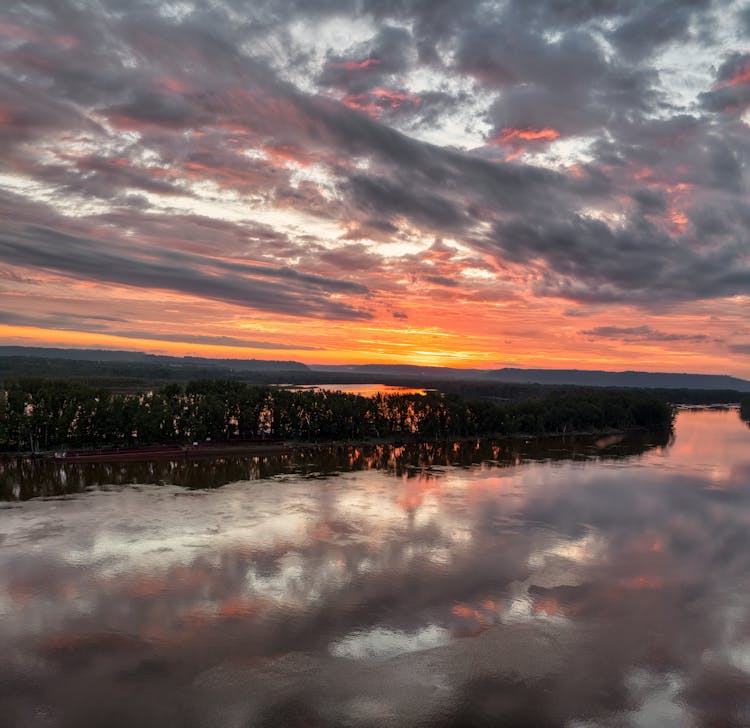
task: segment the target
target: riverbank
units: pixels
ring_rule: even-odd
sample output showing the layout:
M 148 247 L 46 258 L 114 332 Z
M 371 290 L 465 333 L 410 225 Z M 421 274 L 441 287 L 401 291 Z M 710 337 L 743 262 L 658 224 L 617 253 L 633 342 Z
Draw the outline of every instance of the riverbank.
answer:
M 267 441 L 188 444 L 184 445 L 160 445 L 126 448 L 72 449 L 64 451 L 47 451 L 33 453 L 29 451 L 0 453 L 0 459 L 20 459 L 53 461 L 70 464 L 92 462 L 110 463 L 127 462 L 147 462 L 219 457 L 268 456 L 300 450 L 326 450 L 332 448 L 404 447 L 408 446 L 458 444 L 489 442 L 505 444 L 520 443 L 537 443 L 582 440 L 595 440 L 610 444 L 628 437 L 653 433 L 662 436 L 669 433 L 669 428 L 632 427 L 627 429 L 607 428 L 596 430 L 581 430 L 566 432 L 502 434 L 498 432 L 473 435 L 451 435 L 433 439 L 400 434 L 377 438 L 362 438 L 351 440 L 319 440 Z
M 12 457 L 0 460 L 0 501 L 21 501 L 36 498 L 54 498 L 100 490 L 112 490 L 140 484 L 173 485 L 190 490 L 214 489 L 235 482 L 286 479 L 293 476 L 316 479 L 350 472 L 384 470 L 400 477 L 429 479 L 438 475 L 447 467 L 512 467 L 524 461 L 548 461 L 606 459 L 618 460 L 656 448 L 667 448 L 671 442 L 671 432 L 633 430 L 627 433 L 615 432 L 573 435 L 569 433 L 550 436 L 508 436 L 496 439 L 467 437 L 436 441 L 412 441 L 393 438 L 389 441 L 288 443 L 284 451 L 227 455 L 213 457 L 140 460 L 63 462 L 52 459 Z

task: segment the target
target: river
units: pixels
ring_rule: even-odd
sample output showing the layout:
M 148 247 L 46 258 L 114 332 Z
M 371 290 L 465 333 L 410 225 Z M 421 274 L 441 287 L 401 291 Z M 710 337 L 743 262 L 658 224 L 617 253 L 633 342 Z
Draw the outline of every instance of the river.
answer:
M 750 726 L 750 431 L 735 411 L 680 411 L 672 440 L 655 437 L 432 445 L 312 448 L 269 458 L 224 458 L 208 462 L 75 466 L 33 461 L 7 461 L 0 466 L 0 721 L 7 728 L 330 726 L 655 726 Z

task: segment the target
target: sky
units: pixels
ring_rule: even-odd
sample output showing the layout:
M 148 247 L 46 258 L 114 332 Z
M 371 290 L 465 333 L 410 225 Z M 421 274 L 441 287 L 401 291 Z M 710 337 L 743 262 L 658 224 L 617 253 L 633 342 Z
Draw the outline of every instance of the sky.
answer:
M 381 362 L 464 367 L 535 367 L 728 373 L 750 378 L 750 9 L 745 3 L 713 0 L 357 0 L 226 0 L 171 2 L 136 0 L 5 0 L 0 7 L 0 344 L 127 349 L 179 355 L 296 360 L 314 364 Z

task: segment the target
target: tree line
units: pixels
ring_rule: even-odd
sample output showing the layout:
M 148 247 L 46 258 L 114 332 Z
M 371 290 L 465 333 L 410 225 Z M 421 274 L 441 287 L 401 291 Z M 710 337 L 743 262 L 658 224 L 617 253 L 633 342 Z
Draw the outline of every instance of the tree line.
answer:
M 6 384 L 0 395 L 0 449 L 7 451 L 47 450 L 65 448 L 181 443 L 207 440 L 244 440 L 267 439 L 301 441 L 359 440 L 398 437 L 424 440 L 448 437 L 527 434 L 532 435 L 671 426 L 673 411 L 670 405 L 641 391 L 611 390 L 596 388 L 561 392 L 517 402 L 468 401 L 458 395 L 433 392 L 424 395 L 392 394 L 367 397 L 338 392 L 253 386 L 236 381 L 198 380 L 183 385 L 175 382 L 159 389 L 133 393 L 120 393 L 67 380 L 24 378 Z
M 749 397 L 742 400 L 740 404 L 740 415 L 742 419 L 750 423 L 750 397 Z

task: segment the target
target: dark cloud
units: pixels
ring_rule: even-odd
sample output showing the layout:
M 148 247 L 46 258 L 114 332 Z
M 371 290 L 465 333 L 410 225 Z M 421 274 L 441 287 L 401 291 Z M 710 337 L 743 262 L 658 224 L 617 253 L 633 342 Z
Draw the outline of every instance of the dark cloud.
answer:
M 362 0 L 345 5 L 324 0 L 247 3 L 219 2 L 182 13 L 150 2 L 41 2 L 7 4 L 0 13 L 9 30 L 0 39 L 0 142 L 5 170 L 48 187 L 47 198 L 59 209 L 71 209 L 82 198 L 109 201 L 110 212 L 80 220 L 74 235 L 67 220 L 29 219 L 3 240 L 9 264 L 44 266 L 79 276 L 108 275 L 129 285 L 161 287 L 292 315 L 360 317 L 367 314 L 338 296 L 366 296 L 365 277 L 382 263 L 368 241 L 400 240 L 402 236 L 454 236 L 480 256 L 526 268 L 539 295 L 664 307 L 671 302 L 747 293 L 750 279 L 746 256 L 748 127 L 733 112 L 746 108 L 745 53 L 729 53 L 719 65 L 716 83 L 688 110 L 669 106 L 652 54 L 712 26 L 714 7 L 705 0 L 626 3 L 616 0 L 487 3 L 410 0 Z M 344 239 L 362 242 L 336 249 L 311 234 L 252 233 L 246 225 L 212 226 L 167 208 L 170 196 L 191 196 L 208 183 L 254 207 L 273 207 L 340 225 Z M 490 135 L 527 140 L 514 146 L 500 142 L 467 152 L 424 142 L 412 135 L 441 123 L 478 98 L 485 99 Z M 572 174 L 497 158 L 583 135 L 589 140 L 589 161 Z M 296 23 L 338 22 L 359 15 L 373 20 L 373 35 L 318 53 L 289 29 Z M 421 71 L 438 80 L 429 91 L 409 89 L 408 73 Z M 136 240 L 132 259 L 154 252 L 136 265 L 124 252 L 118 224 Z M 75 139 L 56 157 L 39 141 Z M 324 189 L 315 173 L 302 180 L 299 173 L 317 165 L 328 178 Z M 114 246 L 87 231 L 105 223 Z M 241 259 L 276 263 L 262 269 Z M 457 280 L 439 270 L 434 279 Z
M 421 226 L 447 230 L 459 228 L 466 224 L 463 211 L 447 197 L 442 197 L 425 189 L 410 190 L 388 178 L 358 175 L 351 178 L 349 185 L 352 200 L 358 208 L 372 214 L 380 214 L 390 218 L 406 216 Z
M 49 185 L 53 185 L 62 193 L 68 192 L 92 198 L 114 200 L 128 191 L 148 192 L 159 195 L 176 195 L 191 194 L 175 180 L 171 181 L 165 177 L 163 169 L 139 165 L 122 156 L 108 157 L 94 155 L 68 159 L 66 164 L 22 164 L 18 166 L 18 171 L 32 174 Z
M 237 337 L 204 335 L 185 333 L 172 334 L 167 332 L 157 332 L 141 330 L 129 330 L 119 325 L 127 323 L 127 319 L 109 316 L 68 314 L 43 315 L 39 316 L 10 312 L 0 312 L 0 323 L 7 325 L 33 327 L 115 335 L 119 337 L 143 339 L 159 341 L 169 341 L 246 348 L 277 350 L 298 350 L 315 351 L 316 347 L 277 342 L 242 339 Z
M 750 104 L 750 53 L 733 53 L 721 65 L 718 70 L 716 81 L 712 89 L 700 95 L 700 101 L 708 111 L 741 114 Z
M 740 10 L 738 17 L 739 20 L 746 33 L 750 34 L 750 6 L 747 6 Z
M 536 24 L 545 25 L 577 26 L 595 20 L 608 20 L 620 18 L 633 11 L 636 4 L 627 0 L 544 0 L 534 3 L 527 3 L 522 0 L 513 0 L 509 5 L 510 11 L 516 16 L 522 17 Z
M 347 232 L 343 237 L 346 239 L 357 240 L 366 239 L 386 242 L 391 240 L 400 233 L 398 226 L 388 221 L 371 218 L 352 221 Z
M 339 88 L 351 93 L 362 93 L 388 82 L 389 78 L 397 74 L 402 74 L 412 65 L 413 39 L 409 31 L 404 28 L 384 25 L 369 41 L 353 46 L 343 55 L 329 55 L 318 81 L 323 86 Z
M 712 19 L 706 11 L 712 6 L 712 0 L 663 0 L 655 2 L 642 2 L 609 36 L 620 51 L 630 58 L 640 58 L 645 54 L 652 53 L 664 45 L 687 40 L 693 32 L 705 34 Z M 697 27 L 693 28 L 694 22 Z
M 579 332 L 583 335 L 599 338 L 609 338 L 633 341 L 676 342 L 707 342 L 713 340 L 706 334 L 682 334 L 670 333 L 656 330 L 648 325 L 634 327 L 600 326 Z
M 525 262 L 532 251 L 546 262 L 540 270 L 537 288 L 540 295 L 554 295 L 586 302 L 604 302 L 627 301 L 649 305 L 663 306 L 675 301 L 727 296 L 750 289 L 750 269 L 739 247 L 732 245 L 713 250 L 701 250 L 690 245 L 688 239 L 669 235 L 644 219 L 638 219 L 627 227 L 613 229 L 603 222 L 579 216 L 568 222 L 554 221 L 543 224 L 521 221 L 497 226 L 494 243 L 500 256 L 520 263 Z
M 96 133 L 101 128 L 77 108 L 65 100 L 53 98 L 44 94 L 31 93 L 27 85 L 0 73 L 0 149 L 6 157 L 16 155 L 18 145 L 31 142 L 45 134 L 63 131 L 88 132 Z
M 243 339 L 235 337 L 186 334 L 181 333 L 177 334 L 146 332 L 147 331 L 118 331 L 116 335 L 128 338 L 138 338 L 161 341 L 169 341 L 246 348 L 273 350 L 292 350 L 315 351 L 320 350 L 316 347 L 286 343 Z
M 319 259 L 339 270 L 350 271 L 373 272 L 380 268 L 382 261 L 380 257 L 370 252 L 369 248 L 362 244 L 350 244 L 331 250 L 327 250 L 319 254 Z
M 427 275 L 429 276 L 424 276 L 424 280 L 430 283 L 441 286 L 452 287 L 458 287 L 460 284 L 460 282 L 454 278 L 449 278 L 445 276 L 431 275 Z
M 26 326 L 57 329 L 64 329 L 97 333 L 109 332 L 112 324 L 119 324 L 126 323 L 127 319 L 117 317 L 89 314 L 84 316 L 63 314 L 41 315 L 25 314 L 7 311 L 2 311 L 0 315 L 0 323 L 15 326 Z
M 118 244 L 82 234 L 74 234 L 36 224 L 20 222 L 6 225 L 0 238 L 1 258 L 9 265 L 60 272 L 77 278 L 151 289 L 171 290 L 179 293 L 227 302 L 238 306 L 294 316 L 349 319 L 369 318 L 371 313 L 330 297 L 331 293 L 357 295 L 367 294 L 367 289 L 358 283 L 300 272 L 287 266 L 268 266 L 216 258 L 166 249 L 159 251 L 138 245 Z
M 631 196 L 638 205 L 644 214 L 652 213 L 653 214 L 661 214 L 665 212 L 666 208 L 666 201 L 664 193 L 660 190 L 654 190 L 646 188 L 641 188 L 631 192 Z
M 168 96 L 163 94 L 144 92 L 135 93 L 126 103 L 112 105 L 106 109 L 107 116 L 115 123 L 126 128 L 131 125 L 137 128 L 148 125 L 178 129 L 197 127 L 202 126 L 203 119 L 185 98 Z
M 575 29 L 564 32 L 559 39 L 551 41 L 529 28 L 509 26 L 501 21 L 494 25 L 486 25 L 463 34 L 457 54 L 458 69 L 502 91 L 489 115 L 496 132 L 505 129 L 553 129 L 564 135 L 580 134 L 617 121 L 619 117 L 637 118 L 653 109 L 658 97 L 652 87 L 655 79 L 653 71 L 624 66 L 606 56 L 601 46 L 591 34 Z

